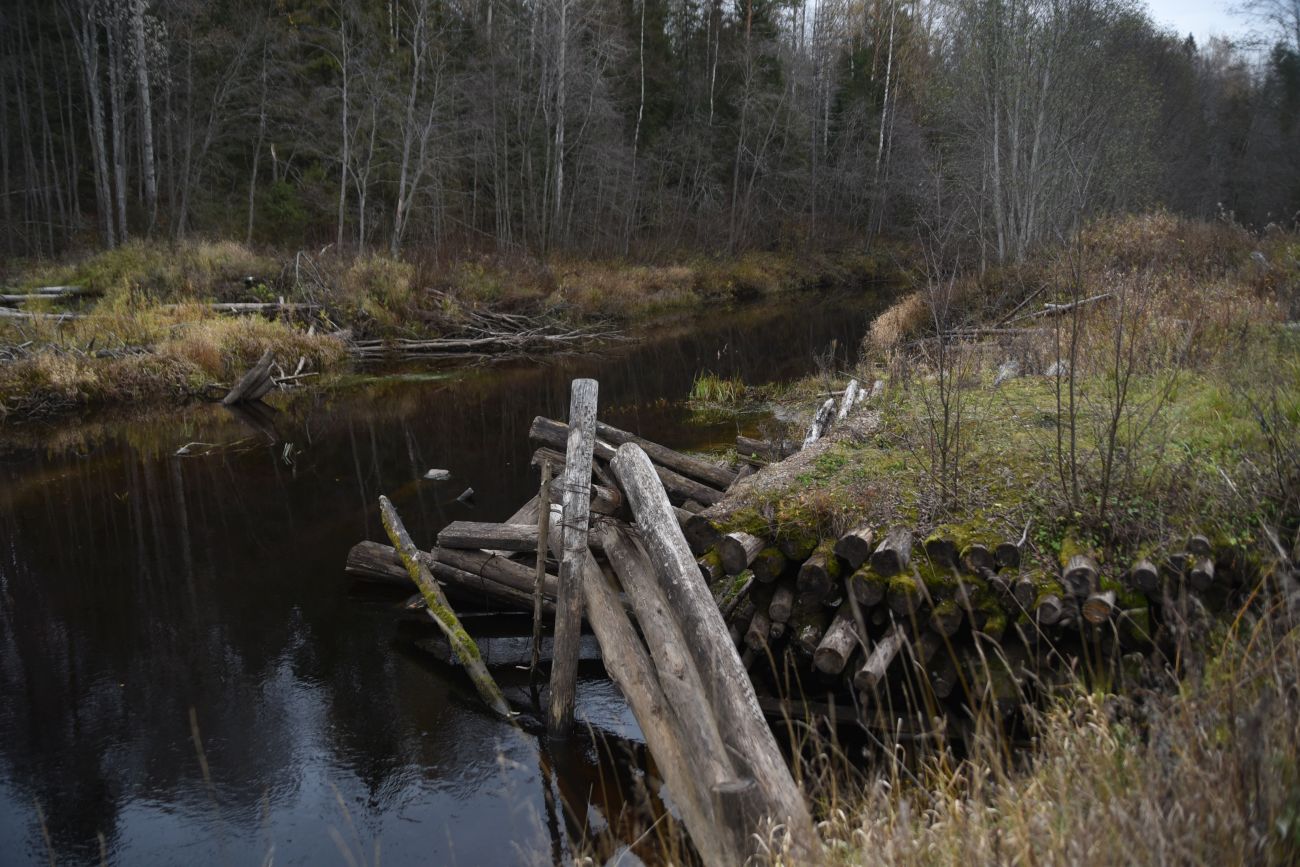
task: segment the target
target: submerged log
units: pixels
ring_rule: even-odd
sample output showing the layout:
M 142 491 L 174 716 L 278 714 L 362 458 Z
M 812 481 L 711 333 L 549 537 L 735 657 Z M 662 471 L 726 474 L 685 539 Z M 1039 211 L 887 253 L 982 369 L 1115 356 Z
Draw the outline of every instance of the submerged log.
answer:
M 572 383 L 566 442 L 565 466 L 560 486 L 563 497 L 563 518 L 559 528 L 562 539 L 562 551 L 554 552 L 561 562 L 556 605 L 554 658 L 551 669 L 548 714 L 548 732 L 554 736 L 567 736 L 572 727 L 576 687 L 578 643 L 582 618 L 582 571 L 585 559 L 590 557 L 588 542 L 592 471 L 598 392 L 598 383 L 592 379 L 575 379 Z
M 411 579 L 416 585 L 428 604 L 429 615 L 444 633 L 485 703 L 497 714 L 509 718 L 511 713 L 502 693 L 483 662 L 476 645 L 464 629 L 439 585 L 421 558 L 419 552 L 387 497 L 380 496 L 380 508 L 384 526 Z
M 745 757 L 761 795 L 761 814 L 785 825 L 795 851 L 811 855 L 819 846 L 810 813 L 758 705 L 752 685 L 724 621 L 704 583 L 684 537 L 672 514 L 669 500 L 648 456 L 637 445 L 628 443 L 620 447 L 610 464 L 628 497 L 645 547 L 683 634 L 691 636 L 687 646 L 709 696 L 729 751 Z
M 258 361 L 243 376 L 222 400 L 222 405 L 231 405 L 259 400 L 267 394 L 274 386 L 270 371 L 274 359 L 273 350 L 267 349 Z

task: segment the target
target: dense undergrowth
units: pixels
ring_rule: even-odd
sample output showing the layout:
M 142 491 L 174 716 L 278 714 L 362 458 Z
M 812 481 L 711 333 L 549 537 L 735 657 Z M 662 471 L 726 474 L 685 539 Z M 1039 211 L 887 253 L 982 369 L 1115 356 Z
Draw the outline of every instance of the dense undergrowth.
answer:
M 969 527 L 992 538 L 1026 537 L 1027 564 L 1055 571 L 1065 540 L 1082 540 L 1098 553 L 1103 575 L 1120 580 L 1136 556 L 1164 557 L 1198 532 L 1245 559 L 1248 578 L 1219 612 L 1205 611 L 1171 643 L 1162 641 L 1122 678 L 1081 669 L 1058 684 L 1038 684 L 1043 701 L 1018 719 L 1016 737 L 981 696 L 980 683 L 966 683 L 966 724 L 924 744 L 879 744 L 868 762 L 803 727 L 800 771 L 817 805 L 828 863 L 1220 864 L 1293 863 L 1300 854 L 1300 573 L 1300 330 L 1300 235 L 1277 231 L 1258 237 L 1232 225 L 1195 223 L 1157 214 L 1095 223 L 1072 244 L 1040 254 L 1024 265 L 959 279 L 936 274 L 875 321 L 855 370 L 832 370 L 774 393 L 776 401 L 808 412 L 850 376 L 889 385 L 857 420 L 748 491 L 746 502 L 777 526 L 814 528 L 827 537 L 860 524 L 905 525 L 923 534 L 940 525 Z M 770 861 L 785 862 L 778 842 L 769 843 Z M 1044 314 L 1046 304 L 1075 305 Z
M 283 364 L 293 367 L 303 358 L 309 371 L 329 371 L 345 359 L 348 338 L 424 338 L 456 335 L 476 310 L 519 314 L 534 323 L 578 324 L 595 321 L 636 322 L 705 306 L 748 300 L 789 290 L 858 287 L 902 279 L 906 251 L 884 248 L 870 255 L 854 253 L 797 256 L 789 252 L 754 252 L 723 260 L 686 255 L 677 264 L 651 265 L 619 261 L 480 259 L 453 262 L 403 261 L 372 255 L 355 258 L 264 254 L 233 242 L 194 241 L 174 246 L 137 241 L 68 263 L 14 263 L 0 279 L 18 291 L 48 285 L 77 285 L 95 293 L 90 298 L 30 303 L 21 309 L 38 313 L 77 312 L 81 319 L 0 319 L 0 417 L 31 418 L 83 406 L 164 401 L 210 395 L 231 382 L 268 347 Z M 312 304 L 311 313 L 289 317 L 228 319 L 205 308 L 205 302 L 276 302 Z

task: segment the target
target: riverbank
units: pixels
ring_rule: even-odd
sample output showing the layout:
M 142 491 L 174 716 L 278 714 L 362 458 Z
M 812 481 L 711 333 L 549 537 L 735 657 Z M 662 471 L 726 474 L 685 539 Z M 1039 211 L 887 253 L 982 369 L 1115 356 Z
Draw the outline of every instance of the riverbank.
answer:
M 996 713 L 974 712 L 963 735 L 899 747 L 900 761 L 859 762 L 812 735 L 798 752 L 834 863 L 1292 863 L 1300 850 L 1300 750 L 1299 641 L 1294 629 L 1300 604 L 1300 330 L 1300 238 L 1280 231 L 1257 237 L 1235 227 L 1151 216 L 1096 223 L 1073 245 L 976 279 L 928 282 L 875 320 L 857 367 L 826 371 L 788 387 L 760 389 L 786 423 L 771 422 L 761 434 L 800 441 L 816 408 L 850 379 L 884 383 L 884 392 L 827 438 L 752 478 L 722 509 L 761 516 L 773 529 L 835 539 L 855 526 L 907 527 L 919 541 L 933 533 L 980 539 L 1022 539 L 1019 573 L 1058 575 L 1073 554 L 1089 555 L 1101 573 L 1096 595 L 1141 611 L 1150 621 L 1152 649 L 1116 668 L 1104 661 L 1100 638 L 1087 639 L 1058 684 L 1034 680 L 1041 700 L 1013 730 Z M 1151 562 L 1161 577 L 1153 596 L 1137 589 L 1134 563 Z M 735 384 L 698 389 L 717 403 L 747 391 Z M 964 688 L 973 709 L 992 685 L 974 677 Z M 928 713 L 925 697 L 892 709 Z
M 547 339 L 563 350 L 593 343 L 616 328 L 645 327 L 698 311 L 774 297 L 786 292 L 826 291 L 897 285 L 907 279 L 909 255 L 904 249 L 810 255 L 756 252 L 727 259 L 685 257 L 673 264 L 648 265 L 616 261 L 557 260 L 546 264 L 521 260 L 478 260 L 424 267 L 376 256 L 357 259 L 265 255 L 231 242 L 191 242 L 175 248 L 138 242 L 73 263 L 19 265 L 4 280 L 15 294 L 50 285 L 82 287 L 86 294 L 36 300 L 13 308 L 19 315 L 0 319 L 0 419 L 16 421 L 123 403 L 157 404 L 218 396 L 269 348 L 287 373 L 330 376 L 358 354 L 373 357 L 394 344 L 419 345 L 438 339 L 500 337 L 497 345 L 473 352 L 536 351 Z M 262 311 L 230 310 L 240 305 L 267 305 Z

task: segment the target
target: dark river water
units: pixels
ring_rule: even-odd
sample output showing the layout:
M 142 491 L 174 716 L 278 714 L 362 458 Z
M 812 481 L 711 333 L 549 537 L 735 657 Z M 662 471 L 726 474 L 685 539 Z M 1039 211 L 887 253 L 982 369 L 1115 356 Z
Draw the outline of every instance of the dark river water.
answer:
M 270 418 L 248 419 L 214 406 L 195 406 L 128 420 L 101 419 L 0 432 L 11 443 L 0 451 L 0 864 L 99 863 L 124 864 L 545 864 L 569 852 L 565 839 L 584 828 L 622 830 L 645 760 L 636 723 L 596 662 L 584 664 L 577 694 L 583 733 L 557 745 L 487 715 L 460 674 L 412 648 L 396 610 L 403 596 L 353 584 L 341 572 L 349 546 L 362 539 L 383 540 L 376 498 L 388 494 L 422 546 L 451 519 L 504 520 L 536 491 L 527 432 L 535 414 L 565 418 L 572 377 L 599 378 L 601 419 L 678 448 L 704 448 L 734 439 L 738 422 L 697 423 L 682 404 L 697 373 L 707 370 L 757 383 L 803 376 L 835 340 L 842 360 L 855 347 L 877 305 L 863 297 L 820 299 L 805 295 L 776 304 L 712 312 L 598 353 L 462 369 L 423 367 L 364 371 L 339 387 L 296 396 Z M 507 667 L 496 672 L 513 704 L 527 705 L 527 674 Z M 466 617 L 471 632 L 502 631 L 507 618 Z M 419 480 L 432 466 L 452 470 L 451 484 Z M 454 500 L 467 485 L 476 491 L 472 505 Z

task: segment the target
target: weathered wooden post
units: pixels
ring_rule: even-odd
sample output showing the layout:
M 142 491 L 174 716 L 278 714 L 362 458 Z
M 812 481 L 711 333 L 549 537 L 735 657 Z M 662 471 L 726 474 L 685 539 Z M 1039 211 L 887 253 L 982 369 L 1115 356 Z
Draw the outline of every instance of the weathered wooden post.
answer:
M 546 554 L 549 535 L 550 501 L 550 492 L 552 477 L 552 469 L 550 460 L 545 460 L 542 466 L 541 481 L 538 498 L 543 507 L 538 509 L 536 552 L 533 595 L 533 627 L 529 682 L 534 705 L 540 707 L 537 694 L 537 677 L 540 658 L 542 619 L 543 585 L 545 576 Z
M 573 721 L 582 608 L 582 563 L 588 552 L 587 543 L 593 454 L 594 450 L 598 392 L 598 382 L 591 379 L 577 379 L 572 382 L 565 464 L 562 480 L 563 502 L 562 532 L 563 546 L 556 606 L 555 635 L 548 707 L 548 732 L 554 736 L 565 736 L 570 732 Z

